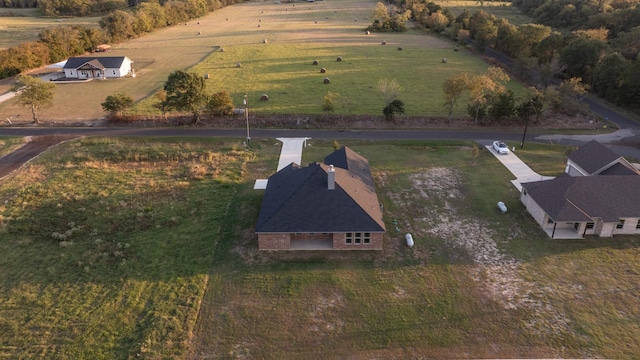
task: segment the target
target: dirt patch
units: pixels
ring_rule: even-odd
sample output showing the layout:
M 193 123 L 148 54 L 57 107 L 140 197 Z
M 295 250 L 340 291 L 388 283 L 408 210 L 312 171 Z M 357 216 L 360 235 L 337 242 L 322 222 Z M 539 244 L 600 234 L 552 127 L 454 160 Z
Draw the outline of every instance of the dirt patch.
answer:
M 75 138 L 74 136 L 62 136 L 48 135 L 46 136 L 40 136 L 31 138 L 27 143 L 15 151 L 0 158 L 0 178 L 4 177 L 23 166 L 26 163 L 48 149 L 62 142 Z
M 494 239 L 494 235 L 487 225 L 479 220 L 462 216 L 458 210 L 458 205 L 464 203 L 463 194 L 460 190 L 461 176 L 456 169 L 442 168 L 433 168 L 426 172 L 414 174 L 410 176 L 414 189 L 408 190 L 406 195 L 410 193 L 414 194 L 410 201 L 421 201 L 414 196 L 417 194 L 430 204 L 436 204 L 416 213 L 411 221 L 413 225 L 411 231 L 418 235 L 441 239 L 447 247 L 455 249 L 453 261 L 465 260 L 471 263 L 470 275 L 482 291 L 490 299 L 497 302 L 507 310 L 525 309 L 530 311 L 535 315 L 524 325 L 532 331 L 558 334 L 569 330 L 571 320 L 563 313 L 544 302 L 547 290 L 537 288 L 536 284 L 525 279 L 520 274 L 522 265 L 518 260 L 502 252 Z M 401 202 L 406 197 L 399 193 L 396 200 Z

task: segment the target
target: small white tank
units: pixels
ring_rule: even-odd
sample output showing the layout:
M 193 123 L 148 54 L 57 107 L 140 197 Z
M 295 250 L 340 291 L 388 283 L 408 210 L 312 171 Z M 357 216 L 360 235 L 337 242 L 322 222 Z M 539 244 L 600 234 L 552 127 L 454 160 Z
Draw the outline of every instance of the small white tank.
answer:
M 502 213 L 506 213 L 507 212 L 507 208 L 505 204 L 501 201 L 500 200 L 497 204 L 498 207 Z
M 414 245 L 414 242 L 411 234 L 409 233 L 407 233 L 405 237 L 406 239 L 407 244 L 411 249 Z

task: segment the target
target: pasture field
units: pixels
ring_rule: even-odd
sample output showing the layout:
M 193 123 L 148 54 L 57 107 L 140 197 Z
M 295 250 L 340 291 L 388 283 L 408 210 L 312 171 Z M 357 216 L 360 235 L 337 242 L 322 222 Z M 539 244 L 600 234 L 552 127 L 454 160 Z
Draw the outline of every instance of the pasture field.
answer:
M 471 142 L 427 142 L 353 141 L 346 144 L 370 160 L 388 228 L 384 252 L 259 253 L 253 232 L 263 193 L 252 189 L 253 181 L 273 174 L 280 146 L 274 139 L 255 139 L 252 149 L 243 149 L 237 140 L 213 139 L 86 138 L 64 143 L 38 158 L 0 183 L 0 296 L 0 358 L 263 358 L 267 359 L 342 358 L 419 358 L 600 357 L 630 359 L 640 351 L 640 303 L 636 289 L 640 240 L 629 237 L 562 242 L 548 240 L 519 203 L 517 192 L 508 181 L 511 177 L 492 155 Z M 331 142 L 313 140 L 303 153 L 303 163 L 320 160 L 334 149 Z M 546 155 L 539 165 L 554 164 L 565 155 L 566 147 L 523 150 Z M 413 233 L 416 244 L 411 250 L 403 242 L 405 232 Z M 498 199 L 506 202 L 510 212 L 502 215 L 494 206 Z
M 198 20 L 156 32 L 117 46 L 109 55 L 126 55 L 134 60 L 137 77 L 76 84 L 59 84 L 54 97 L 54 107 L 40 110 L 42 120 L 77 121 L 97 119 L 105 115 L 99 104 L 109 95 L 124 91 L 140 103 L 133 114 L 150 112 L 159 115 L 151 106 L 153 99 L 149 97 L 162 87 L 169 74 L 175 70 L 188 69 L 211 76 L 209 92 L 228 90 L 239 107 L 245 93 L 249 91 L 251 108 L 256 111 L 271 113 L 321 113 L 322 97 L 330 90 L 341 95 L 336 112 L 344 114 L 381 114 L 384 104 L 376 83 L 381 79 L 396 80 L 402 88 L 399 97 L 406 105 L 407 115 L 444 115 L 441 80 L 459 71 L 480 72 L 487 68 L 486 64 L 464 51 L 453 52 L 453 44 L 417 31 L 398 34 L 365 34 L 364 30 L 375 4 L 374 0 L 337 0 L 294 4 L 246 3 L 224 8 Z M 0 104 L 0 118 L 10 117 L 14 121 L 30 121 L 29 109 L 17 107 L 10 100 L 8 104 Z M 257 101 L 262 93 L 269 94 L 270 101 L 262 103 Z M 520 85 L 513 83 L 511 87 L 519 94 L 523 91 Z M 330 78 L 331 84 L 322 84 L 325 76 Z M 320 67 L 327 67 L 327 74 L 320 74 Z M 335 61 L 339 55 L 345 59 L 339 64 Z M 315 67 L 310 64 L 319 59 L 320 65 Z M 462 106 L 456 113 L 464 114 Z M 443 64 L 441 58 L 447 58 L 448 62 Z
M 1 8 L 0 13 L 12 13 L 20 16 L 0 16 L 0 49 L 5 49 L 10 47 L 19 45 L 24 42 L 39 40 L 39 35 L 42 30 L 53 27 L 67 25 L 81 25 L 95 27 L 99 27 L 98 21 L 101 17 L 78 17 L 60 18 L 44 17 L 39 15 L 36 9 L 11 9 Z

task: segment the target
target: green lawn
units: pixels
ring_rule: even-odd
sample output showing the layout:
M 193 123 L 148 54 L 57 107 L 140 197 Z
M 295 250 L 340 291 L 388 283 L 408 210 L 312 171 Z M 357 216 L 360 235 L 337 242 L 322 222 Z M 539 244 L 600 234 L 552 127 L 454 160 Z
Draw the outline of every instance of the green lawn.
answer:
M 436 42 L 437 47 L 404 46 L 402 51 L 397 50 L 398 44 L 383 46 L 378 43 L 355 44 L 348 46 L 317 44 L 253 44 L 224 47 L 224 52 L 215 52 L 190 70 L 200 74 L 210 74 L 211 78 L 207 81 L 209 91 L 214 92 L 226 90 L 232 94 L 236 106 L 241 107 L 244 94 L 249 93 L 250 110 L 262 113 L 301 114 L 322 114 L 323 97 L 330 91 L 339 94 L 335 114 L 358 114 L 381 115 L 384 107 L 384 98 L 378 87 L 379 80 L 395 80 L 401 87 L 397 97 L 405 103 L 406 116 L 432 116 L 443 115 L 445 110 L 441 84 L 448 78 L 461 72 L 478 73 L 485 71 L 488 66 L 468 52 L 453 52 L 453 44 L 444 47 Z M 139 105 L 138 113 L 153 112 L 151 105 L 156 99 L 149 99 Z M 524 93 L 524 88 L 513 82 L 510 87 L 518 94 Z M 466 108 L 461 105 L 454 110 L 457 115 L 466 115 Z M 262 93 L 269 95 L 269 101 L 260 101 Z M 325 77 L 331 79 L 329 84 L 322 83 Z M 442 63 L 442 58 L 447 58 L 447 63 Z M 326 73 L 320 73 L 321 68 L 326 69 Z M 319 65 L 311 65 L 315 59 Z M 235 67 L 239 61 L 241 68 Z M 339 56 L 343 61 L 336 61 Z M 397 40 L 402 41 L 401 35 Z
M 126 358 L 184 358 L 207 281 L 215 247 L 237 182 L 242 181 L 244 167 L 253 155 L 239 148 L 237 141 L 164 139 L 160 141 L 145 139 L 108 139 L 92 138 L 63 144 L 33 161 L 22 170 L 0 183 L 1 205 L 0 261 L 0 358 L 82 358 L 103 359 Z
M 0 305 L 0 358 L 267 358 L 455 358 L 604 357 L 631 360 L 640 350 L 640 309 L 636 290 L 640 238 L 624 237 L 563 242 L 548 239 L 518 202 L 518 193 L 508 181 L 512 176 L 487 152 L 471 142 L 437 142 L 347 141 L 339 145 L 348 145 L 370 160 L 388 230 L 383 252 L 259 253 L 253 232 L 263 193 L 252 189 L 254 178 L 265 178 L 274 172 L 280 147 L 274 139 L 255 139 L 252 149 L 243 149 L 240 140 L 214 139 L 87 138 L 61 144 L 0 183 Z M 526 146 L 520 156 L 540 157 L 540 167 L 564 157 L 565 147 Z M 313 140 L 303 153 L 303 163 L 319 161 L 334 149 L 334 142 Z M 412 232 L 416 245 L 411 250 L 403 243 L 405 233 Z M 502 199 L 510 210 L 502 215 L 494 204 Z

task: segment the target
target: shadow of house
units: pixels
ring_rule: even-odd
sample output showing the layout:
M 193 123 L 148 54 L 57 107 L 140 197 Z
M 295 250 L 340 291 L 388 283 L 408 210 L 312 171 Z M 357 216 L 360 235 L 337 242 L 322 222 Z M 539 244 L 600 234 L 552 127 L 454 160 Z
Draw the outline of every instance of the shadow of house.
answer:
M 313 163 L 306 167 L 291 163 L 269 178 L 256 227 L 256 232 L 260 250 L 382 250 L 385 226 L 369 165 L 367 160 L 347 147 L 343 147 L 325 158 L 323 163 Z
M 640 175 L 640 171 L 621 156 L 594 140 L 569 155 L 564 175 L 551 180 L 524 183 L 520 198 L 527 210 L 547 234 L 552 238 L 570 239 L 581 238 L 585 235 L 597 235 L 601 237 L 611 237 L 617 234 L 640 234 Z

